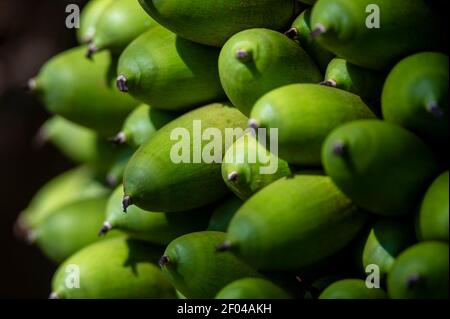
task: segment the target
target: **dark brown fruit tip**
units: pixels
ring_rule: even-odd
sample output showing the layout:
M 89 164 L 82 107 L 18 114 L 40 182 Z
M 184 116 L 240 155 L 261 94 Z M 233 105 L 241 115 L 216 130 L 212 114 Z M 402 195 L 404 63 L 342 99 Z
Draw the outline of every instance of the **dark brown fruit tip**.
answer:
M 116 84 L 116 85 L 119 91 L 124 92 L 128 92 L 127 80 L 125 76 L 124 75 L 120 75 L 117 77 Z
M 165 267 L 169 265 L 170 265 L 171 262 L 169 257 L 165 255 L 160 258 L 159 263 L 160 267 Z
M 123 208 L 123 212 L 126 213 L 127 211 L 127 209 L 132 203 L 131 197 L 129 195 L 125 195 L 123 198 L 122 202 Z
M 232 247 L 231 242 L 226 240 L 226 241 L 223 242 L 223 243 L 216 247 L 216 252 L 224 252 L 229 251 Z
M 293 40 L 299 39 L 298 38 L 299 34 L 298 29 L 293 27 L 294 28 L 291 28 L 284 33 L 287 37 Z
M 105 221 L 102 226 L 98 234 L 99 237 L 101 237 L 107 234 L 109 230 L 113 229 L 112 228 L 112 225 L 107 221 Z

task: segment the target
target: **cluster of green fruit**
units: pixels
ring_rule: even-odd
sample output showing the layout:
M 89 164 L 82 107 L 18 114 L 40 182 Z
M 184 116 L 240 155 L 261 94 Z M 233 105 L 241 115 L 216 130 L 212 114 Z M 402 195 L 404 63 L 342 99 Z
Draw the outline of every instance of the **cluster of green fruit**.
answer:
M 79 38 L 82 45 L 53 57 L 28 85 L 55 116 L 42 126 L 39 139 L 54 143 L 67 157 L 82 165 L 52 180 L 40 190 L 18 220 L 18 228 L 52 260 L 62 262 L 53 279 L 53 298 L 448 298 L 449 181 L 446 151 L 441 150 L 448 141 L 448 56 L 444 53 L 445 27 L 441 17 L 423 0 L 168 0 L 91 0 L 82 13 Z M 252 133 L 239 135 L 232 146 L 222 141 L 223 162 L 175 163 L 171 160 L 172 131 L 180 127 L 193 134 L 194 121 L 201 121 L 203 134 L 193 136 L 189 150 L 208 145 L 202 137 L 209 127 L 224 131 L 228 128 L 279 129 L 270 144 L 277 143 L 279 154 L 271 153 Z M 246 154 L 254 150 L 278 162 L 275 174 L 261 174 L 262 161 L 249 161 Z M 77 281 L 68 280 L 74 265 L 79 269 Z M 366 281 L 367 269 L 374 269 L 372 282 Z M 369 27 L 366 19 L 379 20 L 379 26 Z

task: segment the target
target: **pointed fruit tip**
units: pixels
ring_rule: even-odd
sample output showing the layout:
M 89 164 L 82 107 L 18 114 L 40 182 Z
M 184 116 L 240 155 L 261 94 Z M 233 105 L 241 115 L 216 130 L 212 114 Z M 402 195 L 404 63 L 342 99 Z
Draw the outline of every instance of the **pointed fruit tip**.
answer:
M 123 212 L 126 213 L 127 211 L 127 209 L 132 203 L 131 197 L 129 195 L 125 195 L 123 198 L 122 202 L 123 208 Z
M 236 52 L 235 57 L 238 61 L 243 62 L 249 62 L 252 58 L 252 56 L 251 51 L 250 51 L 243 49 L 238 49 Z
M 127 79 L 124 75 L 119 75 L 117 78 L 116 82 L 116 86 L 119 91 L 124 92 L 128 92 Z
M 51 292 L 48 298 L 49 299 L 60 299 L 57 293 L 55 292 Z
M 284 33 L 284 35 L 285 35 L 289 38 L 293 40 L 294 40 L 298 39 L 299 33 L 298 29 L 293 27 L 291 28 Z
M 426 104 L 426 110 L 430 113 L 435 117 L 439 119 L 443 117 L 444 116 L 444 112 L 443 112 L 442 108 L 440 108 L 438 104 L 434 102 L 433 102 Z
M 337 82 L 336 81 L 332 79 L 328 79 L 328 80 L 323 81 L 319 83 L 319 85 L 332 87 L 336 87 L 337 86 Z
M 419 283 L 420 281 L 420 276 L 417 274 L 413 274 L 407 279 L 406 286 L 408 290 L 414 289 Z
M 223 243 L 216 247 L 216 252 L 224 252 L 229 251 L 232 247 L 231 242 L 227 240 L 223 242 Z
M 237 180 L 239 176 L 238 172 L 234 171 L 230 172 L 232 173 L 229 173 L 227 177 L 228 181 L 232 181 L 233 182 L 237 181 Z
M 107 140 L 115 145 L 120 145 L 124 144 L 127 140 L 126 134 L 123 132 L 119 132 L 116 136 L 109 138 L 111 139 Z
M 87 43 L 89 43 L 88 48 L 85 55 L 88 59 L 92 60 L 93 55 L 98 51 L 98 50 L 95 44 L 91 41 Z
M 166 266 L 170 265 L 171 262 L 169 257 L 165 255 L 164 255 L 160 258 L 159 263 L 160 267 L 166 267 Z
M 338 140 L 334 142 L 332 146 L 332 150 L 333 154 L 337 156 L 341 156 L 344 155 L 346 147 L 346 146 L 345 142 L 341 140 Z
M 36 91 L 37 89 L 37 82 L 35 78 L 32 78 L 28 80 L 24 87 L 25 91 L 29 93 L 32 93 Z
M 255 130 L 257 130 L 259 127 L 259 125 L 256 119 L 255 119 L 252 118 L 248 120 L 248 124 L 249 128 L 251 128 Z
M 107 221 L 105 221 L 102 226 L 98 234 L 99 237 L 101 237 L 105 235 L 112 229 L 112 225 Z
M 316 25 L 310 34 L 310 40 L 314 40 L 318 37 L 326 32 L 326 29 L 324 25 L 320 24 L 316 24 Z

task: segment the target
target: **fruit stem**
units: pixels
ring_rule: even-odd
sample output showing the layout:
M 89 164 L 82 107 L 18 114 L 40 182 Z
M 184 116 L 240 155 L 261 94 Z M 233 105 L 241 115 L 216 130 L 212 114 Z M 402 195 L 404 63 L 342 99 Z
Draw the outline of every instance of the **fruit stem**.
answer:
M 223 243 L 216 247 L 216 252 L 224 252 L 229 251 L 232 247 L 232 245 L 230 241 L 227 240 L 223 242 Z
M 293 40 L 294 40 L 298 39 L 299 33 L 297 28 L 291 27 L 293 28 L 291 28 L 284 33 L 284 35 L 285 35 L 289 38 Z
M 442 118 L 444 114 L 443 110 L 442 110 L 436 102 L 429 102 L 428 104 L 427 102 L 426 109 L 427 111 L 437 118 Z
M 128 92 L 127 80 L 125 76 L 123 75 L 119 75 L 116 81 L 116 85 L 119 91 L 124 92 Z
M 107 234 L 109 230 L 113 229 L 112 228 L 112 225 L 109 223 L 111 222 L 105 221 L 102 226 L 98 234 L 99 237 L 101 237 Z
M 125 195 L 123 198 L 122 205 L 123 203 L 123 212 L 126 213 L 127 211 L 127 209 L 132 203 L 131 197 L 129 195 Z
M 170 258 L 168 256 L 164 255 L 160 258 L 159 263 L 160 267 L 165 267 L 171 264 Z

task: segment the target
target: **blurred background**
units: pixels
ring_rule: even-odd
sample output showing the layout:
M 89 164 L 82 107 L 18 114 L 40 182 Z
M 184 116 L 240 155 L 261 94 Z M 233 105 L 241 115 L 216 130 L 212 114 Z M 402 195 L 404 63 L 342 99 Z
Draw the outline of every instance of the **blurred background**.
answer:
M 84 0 L 0 0 L 0 183 L 0 197 L 1 201 L 0 212 L 0 298 L 47 298 L 50 291 L 50 282 L 55 266 L 34 247 L 27 245 L 13 236 L 13 225 L 20 211 L 24 209 L 35 192 L 47 181 L 73 165 L 49 145 L 38 148 L 32 146 L 33 139 L 40 126 L 49 116 L 37 100 L 22 89 L 27 81 L 37 73 L 41 65 L 53 55 L 76 45 L 75 30 L 66 29 L 65 22 L 67 14 L 64 10 L 68 4 L 77 4 L 81 8 L 88 1 Z

